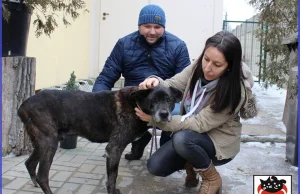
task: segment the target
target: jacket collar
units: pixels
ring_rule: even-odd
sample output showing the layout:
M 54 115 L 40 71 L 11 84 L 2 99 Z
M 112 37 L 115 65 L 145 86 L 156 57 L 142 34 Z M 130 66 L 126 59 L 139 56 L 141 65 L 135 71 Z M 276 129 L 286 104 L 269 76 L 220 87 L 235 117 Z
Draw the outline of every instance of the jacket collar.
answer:
M 157 40 L 158 41 L 153 44 L 149 44 L 146 40 L 144 36 L 139 33 L 139 31 L 137 31 L 139 35 L 139 39 L 143 45 L 147 45 L 145 46 L 152 48 L 152 47 L 156 47 L 161 44 L 161 43 L 165 38 L 166 31 L 164 31 L 164 34 Z

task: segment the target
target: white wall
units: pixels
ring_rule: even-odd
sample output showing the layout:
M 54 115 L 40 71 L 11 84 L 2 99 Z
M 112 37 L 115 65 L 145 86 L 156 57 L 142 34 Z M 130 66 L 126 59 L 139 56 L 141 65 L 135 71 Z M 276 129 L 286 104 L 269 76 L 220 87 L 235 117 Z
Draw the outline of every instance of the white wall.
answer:
M 89 66 L 90 62 L 89 58 L 90 48 L 90 21 L 91 15 L 83 10 L 79 10 L 80 15 L 81 16 L 74 21 L 70 19 L 71 26 L 66 27 L 64 26 L 62 20 L 62 13 L 56 13 L 58 26 L 49 38 L 44 34 L 37 38 L 35 35 L 35 27 L 32 22 L 36 19 L 36 15 L 32 14 L 27 49 L 27 56 L 36 58 L 36 90 L 53 86 L 53 85 L 64 84 L 69 80 L 71 72 L 74 71 L 77 78 L 89 78 Z M 85 0 L 86 4 L 86 8 L 90 10 L 90 0 Z
M 174 34 L 186 42 L 189 52 L 191 60 L 199 57 L 203 49 L 206 39 L 213 35 L 217 32 L 222 30 L 222 24 L 223 0 L 205 0 L 207 1 L 191 0 L 186 1 L 178 0 L 151 0 L 151 3 L 156 4 L 160 6 L 164 9 L 166 16 L 166 30 Z

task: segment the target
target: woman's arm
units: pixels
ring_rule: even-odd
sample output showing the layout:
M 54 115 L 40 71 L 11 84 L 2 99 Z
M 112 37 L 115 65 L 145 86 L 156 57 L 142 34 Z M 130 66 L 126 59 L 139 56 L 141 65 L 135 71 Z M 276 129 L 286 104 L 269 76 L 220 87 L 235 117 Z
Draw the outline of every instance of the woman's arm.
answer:
M 166 123 L 155 123 L 155 122 L 151 120 L 152 121 L 148 124 L 151 125 L 156 126 L 160 128 L 165 131 L 170 131 L 175 132 L 181 130 L 188 129 L 201 133 L 206 132 L 210 130 L 218 127 L 225 123 L 230 119 L 232 115 L 228 114 L 230 109 L 226 109 L 219 113 L 215 113 L 210 107 L 211 106 L 208 106 L 201 110 L 199 114 L 193 115 L 187 118 L 183 121 L 181 123 L 181 120 L 182 116 L 178 115 L 172 116 L 172 120 L 170 122 Z
M 194 68 L 195 64 L 194 64 L 187 66 L 182 72 L 177 74 L 171 78 L 169 79 L 164 80 L 157 76 L 150 76 L 141 83 L 140 82 L 139 89 L 148 89 L 150 88 L 155 87 L 159 84 L 161 84 L 167 87 L 169 87 L 171 86 L 181 91 L 182 92 L 184 92 L 188 83 L 188 81 L 192 75 L 192 72 Z

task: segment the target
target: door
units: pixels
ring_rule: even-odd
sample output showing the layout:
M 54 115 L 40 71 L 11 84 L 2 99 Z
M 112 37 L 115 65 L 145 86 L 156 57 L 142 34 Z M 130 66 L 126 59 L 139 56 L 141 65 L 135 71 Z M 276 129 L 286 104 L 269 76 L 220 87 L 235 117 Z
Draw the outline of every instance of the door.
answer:
M 101 0 L 100 15 L 100 23 L 99 56 L 99 72 L 101 71 L 104 65 L 107 58 L 110 54 L 114 46 L 119 39 L 134 31 L 138 30 L 138 21 L 139 13 L 142 7 L 148 4 L 148 0 L 129 0 L 131 1 L 117 0 L 112 1 L 110 0 Z

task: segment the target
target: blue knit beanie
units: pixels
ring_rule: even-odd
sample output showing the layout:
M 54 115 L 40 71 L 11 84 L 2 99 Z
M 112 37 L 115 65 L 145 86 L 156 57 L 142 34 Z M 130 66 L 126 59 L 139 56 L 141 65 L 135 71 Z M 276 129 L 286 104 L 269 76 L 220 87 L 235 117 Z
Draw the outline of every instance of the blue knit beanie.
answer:
M 165 27 L 165 21 L 166 23 L 165 14 L 162 8 L 156 5 L 151 4 L 142 8 L 139 15 L 138 26 L 143 25 L 141 24 L 151 23 L 158 24 L 164 27 Z

